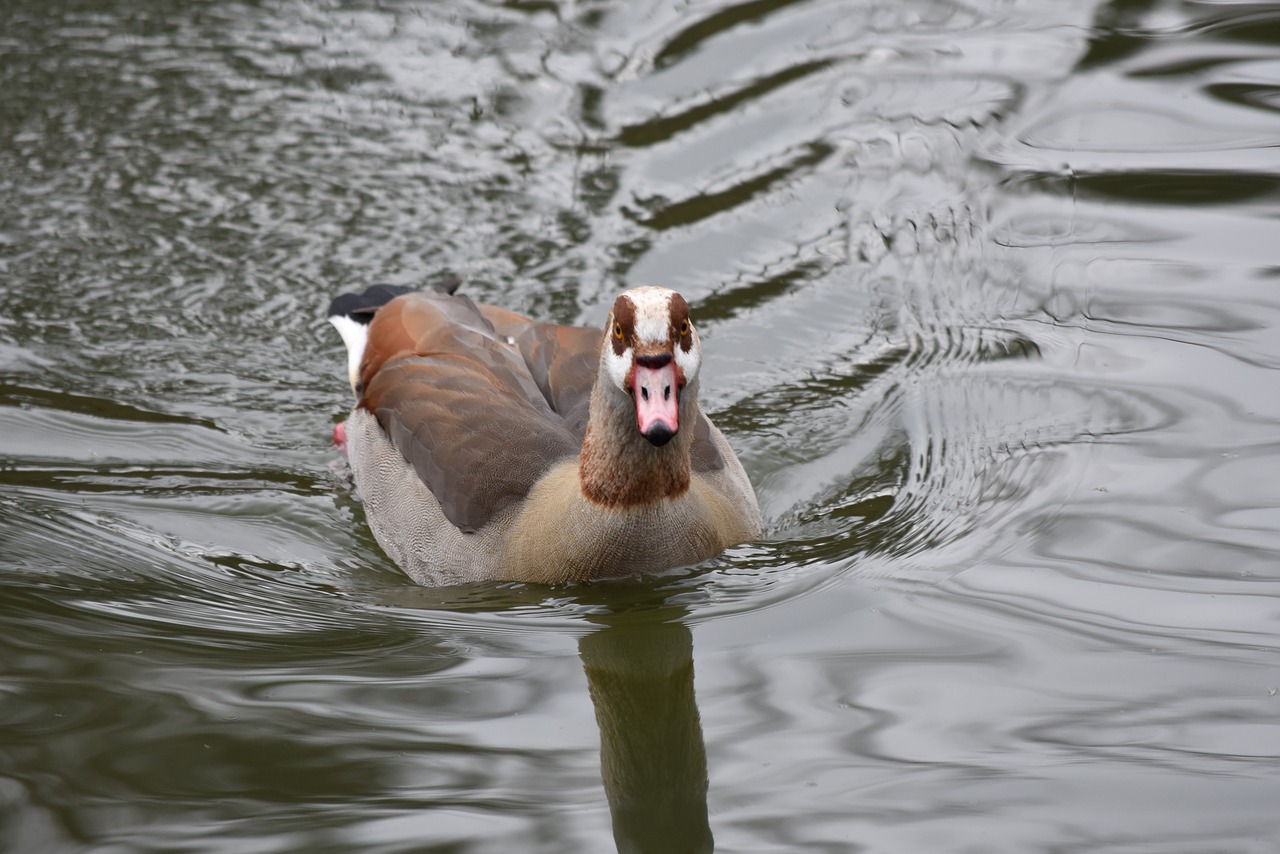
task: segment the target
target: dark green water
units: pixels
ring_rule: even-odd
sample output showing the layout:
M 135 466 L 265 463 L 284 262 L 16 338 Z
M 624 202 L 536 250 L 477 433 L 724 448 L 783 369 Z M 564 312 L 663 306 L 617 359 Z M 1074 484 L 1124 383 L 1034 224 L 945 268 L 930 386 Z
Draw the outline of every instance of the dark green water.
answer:
M 9 0 L 0 5 L 0 850 L 7 852 L 682 852 L 1275 852 L 1280 840 L 1280 7 L 1232 2 L 636 2 Z M 419 284 L 449 271 L 475 296 L 548 320 L 598 324 L 621 287 L 660 282 L 685 293 L 704 332 L 704 397 L 758 486 L 768 538 L 686 573 L 577 588 L 416 589 L 376 548 L 329 433 L 349 404 L 343 350 L 321 315 L 332 294 L 378 281 Z

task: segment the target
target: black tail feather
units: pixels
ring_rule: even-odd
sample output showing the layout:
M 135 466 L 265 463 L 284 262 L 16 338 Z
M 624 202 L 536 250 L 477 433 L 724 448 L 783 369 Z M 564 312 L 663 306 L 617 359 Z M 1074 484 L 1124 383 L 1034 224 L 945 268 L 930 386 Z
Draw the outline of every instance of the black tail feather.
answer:
M 348 293 L 338 296 L 330 303 L 328 317 L 344 316 L 363 324 L 368 324 L 378 309 L 396 297 L 418 289 L 411 287 L 380 283 L 371 286 L 361 293 Z M 433 289 L 451 295 L 460 287 L 462 280 L 456 276 L 447 276 L 428 285 Z

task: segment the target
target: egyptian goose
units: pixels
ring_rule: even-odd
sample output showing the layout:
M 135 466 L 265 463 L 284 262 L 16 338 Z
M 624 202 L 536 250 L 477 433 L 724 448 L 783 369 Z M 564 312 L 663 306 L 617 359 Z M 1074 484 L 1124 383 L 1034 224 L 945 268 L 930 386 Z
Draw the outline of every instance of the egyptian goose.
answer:
M 422 292 L 380 285 L 335 299 L 329 317 L 344 339 L 356 405 L 345 425 L 345 443 L 357 491 L 362 496 L 370 526 L 383 549 L 419 584 L 436 585 L 488 580 L 564 583 L 657 571 L 697 562 L 761 534 L 762 516 L 753 489 L 729 443 L 698 407 L 701 346 L 684 298 L 666 288 L 642 287 L 624 292 L 615 301 L 603 330 L 541 323 L 454 293 L 457 281 Z

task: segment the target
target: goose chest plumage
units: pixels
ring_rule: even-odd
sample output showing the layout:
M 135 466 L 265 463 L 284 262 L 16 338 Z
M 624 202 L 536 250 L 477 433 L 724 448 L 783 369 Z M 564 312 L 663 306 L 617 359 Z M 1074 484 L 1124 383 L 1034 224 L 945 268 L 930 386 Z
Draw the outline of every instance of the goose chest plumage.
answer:
M 329 317 L 347 344 L 350 379 L 358 400 L 343 429 L 354 482 L 377 542 L 417 583 L 436 585 L 491 580 L 564 583 L 658 571 L 703 560 L 760 535 L 763 522 L 756 496 L 737 456 L 697 403 L 702 347 L 685 299 L 672 290 L 655 287 L 634 288 L 617 297 L 603 329 L 545 324 L 456 294 L 456 282 L 426 292 L 381 286 L 335 299 Z

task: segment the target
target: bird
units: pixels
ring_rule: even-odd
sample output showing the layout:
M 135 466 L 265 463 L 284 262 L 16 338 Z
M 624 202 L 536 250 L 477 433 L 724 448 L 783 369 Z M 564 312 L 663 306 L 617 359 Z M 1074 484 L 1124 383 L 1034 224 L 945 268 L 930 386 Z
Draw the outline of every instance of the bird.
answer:
M 633 287 L 617 296 L 602 328 L 543 323 L 459 293 L 457 278 L 421 290 L 381 284 L 334 298 L 328 314 L 347 348 L 349 380 L 357 401 L 334 435 L 342 441 L 369 526 L 382 549 L 418 584 L 434 586 L 500 581 L 564 585 L 657 572 L 695 564 L 762 535 L 762 513 L 750 480 L 728 441 L 701 409 L 698 399 L 702 344 L 685 299 L 674 290 L 656 286 Z

